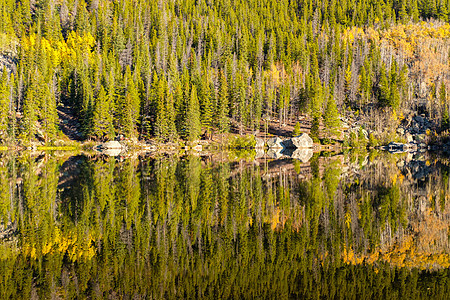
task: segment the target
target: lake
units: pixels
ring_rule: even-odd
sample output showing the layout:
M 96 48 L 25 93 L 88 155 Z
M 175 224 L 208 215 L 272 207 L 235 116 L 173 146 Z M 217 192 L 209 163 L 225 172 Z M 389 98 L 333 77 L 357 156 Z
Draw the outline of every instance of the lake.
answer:
M 25 153 L 0 153 L 0 299 L 67 299 L 82 298 L 103 299 L 243 298 L 344 299 L 444 299 L 450 297 L 449 188 L 450 160 L 430 154 L 401 154 L 354 152 L 336 155 L 316 153 L 308 162 L 290 159 L 273 160 L 253 159 L 251 153 L 241 160 L 237 154 L 215 153 L 206 156 L 184 155 L 132 155 L 122 158 L 54 152 Z

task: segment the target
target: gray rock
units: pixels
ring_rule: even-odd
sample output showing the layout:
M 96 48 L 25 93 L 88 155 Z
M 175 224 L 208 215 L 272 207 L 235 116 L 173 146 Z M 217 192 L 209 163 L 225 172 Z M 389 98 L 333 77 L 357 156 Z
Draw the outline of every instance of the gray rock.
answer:
M 284 148 L 283 141 L 278 137 L 273 137 L 275 138 L 268 139 L 267 142 L 268 147 L 271 148 L 283 149 Z
M 143 146 L 143 149 L 147 151 L 155 151 L 157 150 L 157 146 L 152 144 L 145 144 L 147 145 Z
M 289 149 L 296 149 L 296 147 L 293 143 L 291 139 L 286 139 L 288 140 L 284 140 L 283 143 L 284 148 Z
M 388 144 L 388 150 L 391 152 L 396 152 L 396 153 L 400 152 L 405 151 L 405 147 L 404 144 L 400 143 L 392 142 Z
M 406 145 L 408 149 L 408 152 L 413 152 L 417 151 L 417 144 L 413 143 L 410 143 L 406 144 Z
M 310 148 L 299 148 L 294 151 L 291 156 L 294 160 L 295 159 L 302 161 L 304 163 L 308 162 L 311 158 L 313 155 L 313 150 Z
M 405 135 L 407 143 L 410 143 L 414 141 L 414 140 L 413 136 L 409 133 L 406 133 L 406 137 Z
M 255 159 L 263 158 L 265 154 L 264 150 L 260 148 L 257 148 L 256 151 Z
M 304 133 L 300 135 L 299 136 L 291 138 L 291 141 L 293 145 L 297 148 L 312 148 L 313 146 L 313 141 L 311 137 L 308 134 Z
M 414 119 L 416 122 L 422 125 L 424 122 L 424 118 L 421 116 L 415 116 Z
M 100 152 L 108 156 L 114 157 L 116 156 L 120 156 L 122 153 L 122 149 L 118 149 L 117 148 L 113 149 L 101 149 Z
M 192 147 L 192 149 L 196 151 L 201 152 L 203 148 L 202 145 L 199 144 Z
M 102 144 L 97 148 L 104 149 L 122 149 L 124 148 L 122 144 L 120 142 L 116 141 L 109 141 L 107 142 Z
M 255 138 L 256 144 L 255 143 L 255 148 L 258 149 L 264 148 L 265 144 L 264 140 L 260 138 Z
M 284 156 L 283 155 L 281 152 L 281 149 L 279 148 L 272 148 L 268 150 L 267 153 L 268 158 L 274 159 L 278 159 Z

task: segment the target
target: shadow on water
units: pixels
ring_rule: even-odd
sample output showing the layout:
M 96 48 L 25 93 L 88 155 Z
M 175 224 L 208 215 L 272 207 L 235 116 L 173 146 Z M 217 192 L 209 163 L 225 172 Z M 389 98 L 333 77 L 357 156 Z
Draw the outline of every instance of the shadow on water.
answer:
M 267 157 L 258 158 L 254 153 L 212 153 L 208 155 L 174 155 L 114 157 L 77 155 L 68 157 L 57 153 L 42 153 L 0 154 L 0 298 L 120 298 L 130 299 L 165 298 L 331 298 L 351 299 L 446 298 L 449 292 L 450 249 L 448 223 L 450 214 L 449 189 L 449 161 L 426 153 L 414 156 L 409 154 L 395 155 L 384 153 L 349 152 L 340 154 L 316 153 L 306 160 L 287 158 L 272 160 Z

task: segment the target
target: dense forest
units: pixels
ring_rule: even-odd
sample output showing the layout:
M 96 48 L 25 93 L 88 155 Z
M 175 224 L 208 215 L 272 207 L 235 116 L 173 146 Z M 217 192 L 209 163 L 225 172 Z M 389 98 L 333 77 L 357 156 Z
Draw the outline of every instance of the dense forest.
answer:
M 367 157 L 367 153 L 328 158 L 315 156 L 308 165 L 299 163 L 282 165 L 271 162 L 261 165 L 219 161 L 209 157 L 130 157 L 121 161 L 114 158 L 77 156 L 68 158 L 54 153 L 35 155 L 26 152 L 21 154 L 3 154 L 0 159 L 0 235 L 0 297 L 17 299 L 44 298 L 264 298 L 415 299 L 445 299 L 449 292 L 450 247 L 448 221 L 450 210 L 449 161 L 433 165 L 423 163 L 423 167 L 435 170 L 428 176 L 419 178 L 409 175 L 409 166 L 398 167 L 401 157 Z
M 364 127 L 377 133 L 389 128 L 411 110 L 424 112 L 437 123 L 439 132 L 449 127 L 449 55 L 450 51 L 449 0 L 363 0 L 353 1 L 267 0 L 161 0 L 157 1 L 53 0 L 0 0 L 0 65 L 3 70 L 0 78 L 0 139 L 7 144 L 34 142 L 53 143 L 62 137 L 59 127 L 62 110 L 70 111 L 78 122 L 76 139 L 111 139 L 121 134 L 130 140 L 155 138 L 160 141 L 192 140 L 228 132 L 243 133 L 267 130 L 268 123 L 296 124 L 300 115 L 310 120 L 312 137 L 323 135 L 333 136 L 339 126 L 339 117 L 351 113 L 362 118 Z

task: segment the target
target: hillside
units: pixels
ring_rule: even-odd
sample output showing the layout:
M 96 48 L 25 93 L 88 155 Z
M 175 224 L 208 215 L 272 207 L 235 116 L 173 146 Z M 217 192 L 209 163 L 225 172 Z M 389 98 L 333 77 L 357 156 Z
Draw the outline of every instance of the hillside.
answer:
M 106 0 L 10 1 L 0 0 L 0 65 L 3 70 L 0 81 L 0 138 L 2 143 L 27 145 L 37 142 L 50 145 L 66 140 L 105 140 L 123 136 L 130 141 L 155 139 L 162 142 L 173 142 L 181 139 L 190 141 L 230 132 L 237 134 L 261 132 L 279 131 L 289 135 L 294 125 L 307 128 L 315 139 L 324 142 L 346 138 L 342 133 L 342 126 L 357 124 L 372 134 L 372 140 L 378 143 L 407 138 L 405 130 L 414 133 L 415 128 L 407 128 L 414 116 L 425 118 L 429 124 L 416 132 L 430 136 L 446 136 L 449 125 L 450 49 L 449 0 L 405 1 L 338 1 L 274 1 L 232 1 L 228 0 L 206 1 L 180 0 L 176 1 Z M 352 124 L 342 124 L 340 120 L 350 120 Z

